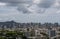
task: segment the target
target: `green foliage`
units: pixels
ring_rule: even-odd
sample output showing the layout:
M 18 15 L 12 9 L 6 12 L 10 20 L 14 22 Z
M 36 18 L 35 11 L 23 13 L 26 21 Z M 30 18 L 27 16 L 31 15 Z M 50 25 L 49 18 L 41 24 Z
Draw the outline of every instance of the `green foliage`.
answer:
M 43 32 L 39 33 L 42 34 L 44 36 L 45 36 L 46 39 L 49 39 L 49 35 Z
M 56 39 L 58 38 L 53 38 Z
M 17 39 L 14 37 L 10 38 L 7 39 Z
M 0 39 L 8 39 L 5 37 L 0 37 Z
M 10 32 L 6 32 L 6 36 L 9 37 L 9 36 L 16 37 L 17 33 L 16 32 L 8 31 Z
M 26 36 L 22 36 L 22 39 L 27 39 L 27 37 Z
M 5 30 L 1 30 L 0 33 L 0 37 L 1 35 L 0 39 L 8 39 L 6 38 L 11 39 L 16 39 L 16 37 L 21 37 L 23 39 L 28 39 L 26 38 L 28 37 L 24 36 L 24 32 L 17 31 L 19 32 L 15 31 L 11 31 Z M 4 37 L 3 38 L 3 36 L 4 36 Z M 9 38 L 10 37 L 12 38 Z
M 22 32 L 17 32 L 17 35 L 24 35 L 24 33 Z
M 39 34 L 41 34 L 45 36 L 50 36 L 47 34 L 42 32 Z
M 27 31 L 29 31 L 29 28 L 27 28 Z

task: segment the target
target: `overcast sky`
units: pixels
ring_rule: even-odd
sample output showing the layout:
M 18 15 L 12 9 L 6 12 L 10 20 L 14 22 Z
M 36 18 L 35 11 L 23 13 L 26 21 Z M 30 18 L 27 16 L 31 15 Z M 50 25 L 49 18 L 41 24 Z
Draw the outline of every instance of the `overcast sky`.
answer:
M 42 23 L 49 22 L 53 23 L 56 22 L 60 23 L 60 0 L 0 0 L 0 21 L 8 21 L 13 20 L 17 22 L 41 22 Z

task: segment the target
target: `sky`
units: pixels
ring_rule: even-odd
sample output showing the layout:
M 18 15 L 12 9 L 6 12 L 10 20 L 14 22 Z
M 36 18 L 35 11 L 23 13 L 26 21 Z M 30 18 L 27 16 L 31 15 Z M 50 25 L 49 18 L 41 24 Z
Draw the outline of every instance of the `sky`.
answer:
M 39 23 L 39 22 L 43 23 L 48 22 L 55 23 L 56 22 L 60 23 L 60 0 L 0 0 L 0 20 L 1 22 L 15 20 L 13 21 L 24 23 L 31 22 L 35 22 Z

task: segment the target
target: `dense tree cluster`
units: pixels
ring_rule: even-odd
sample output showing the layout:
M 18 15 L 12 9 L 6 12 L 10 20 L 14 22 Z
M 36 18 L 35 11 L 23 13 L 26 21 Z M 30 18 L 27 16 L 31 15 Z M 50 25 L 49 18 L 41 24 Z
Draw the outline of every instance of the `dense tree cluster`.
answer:
M 0 39 L 15 39 L 19 37 L 22 39 L 27 39 L 27 38 L 24 34 L 24 32 L 20 32 L 19 30 L 19 32 L 6 30 L 1 30 L 0 33 Z

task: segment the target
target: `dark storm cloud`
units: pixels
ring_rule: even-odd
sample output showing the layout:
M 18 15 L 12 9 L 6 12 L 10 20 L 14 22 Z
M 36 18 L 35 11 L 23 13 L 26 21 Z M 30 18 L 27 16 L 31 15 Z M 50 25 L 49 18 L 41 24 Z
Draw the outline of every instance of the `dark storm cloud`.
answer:
M 28 8 L 31 7 L 32 5 L 34 5 L 33 0 L 0 0 L 0 2 L 8 4 L 6 6 L 14 6 L 15 7 L 17 6 L 17 9 L 19 12 L 22 11 L 23 13 L 31 13 L 31 11 L 30 12 Z M 41 12 L 44 12 L 47 8 L 50 8 L 55 3 L 55 0 L 41 0 L 40 3 L 36 4 L 38 6 L 38 8 L 43 8 L 45 10 Z M 39 10 L 39 9 L 37 9 L 37 11 L 35 11 L 40 13 L 41 9 Z M 26 6 L 27 4 L 28 6 Z M 30 6 L 28 7 L 28 6 Z M 35 0 L 34 0 L 35 1 Z M 25 5 L 24 4 L 25 4 Z M 46 8 L 46 9 L 45 8 Z M 35 9 L 36 10 L 36 9 Z M 33 12 L 32 13 L 33 13 Z
M 31 4 L 32 0 L 0 0 L 0 2 L 7 3 L 7 5 L 15 6 L 21 4 Z
M 41 1 L 37 4 L 36 4 L 39 8 L 43 8 L 36 12 L 42 13 L 46 13 L 45 12 L 49 7 L 50 9 L 52 5 L 53 6 L 56 1 L 57 0 L 39 0 Z
M 23 5 L 19 5 L 17 9 L 18 11 L 22 11 L 24 13 L 32 13 L 27 9 L 29 8 Z
M 41 0 L 39 4 L 38 5 L 39 7 L 44 8 L 48 8 L 52 6 L 55 2 L 55 0 Z
M 22 4 L 20 3 L 24 4 L 26 3 L 27 4 L 32 4 L 33 1 L 31 0 L 0 0 L 0 2 L 2 2 L 12 5 L 12 6 L 15 5 Z M 52 6 L 55 0 L 41 0 L 39 4 L 36 4 L 40 7 L 47 8 L 51 6 L 51 4 Z
M 23 3 L 30 2 L 30 0 L 0 0 L 0 2 L 11 3 Z
M 32 4 L 32 0 L 0 0 L 0 2 L 6 3 L 7 5 L 5 6 L 9 6 L 16 7 L 17 5 L 17 9 L 20 13 L 21 10 L 23 13 L 30 13 L 30 11 L 28 10 L 26 5 L 23 4 L 28 4 L 28 6 Z

